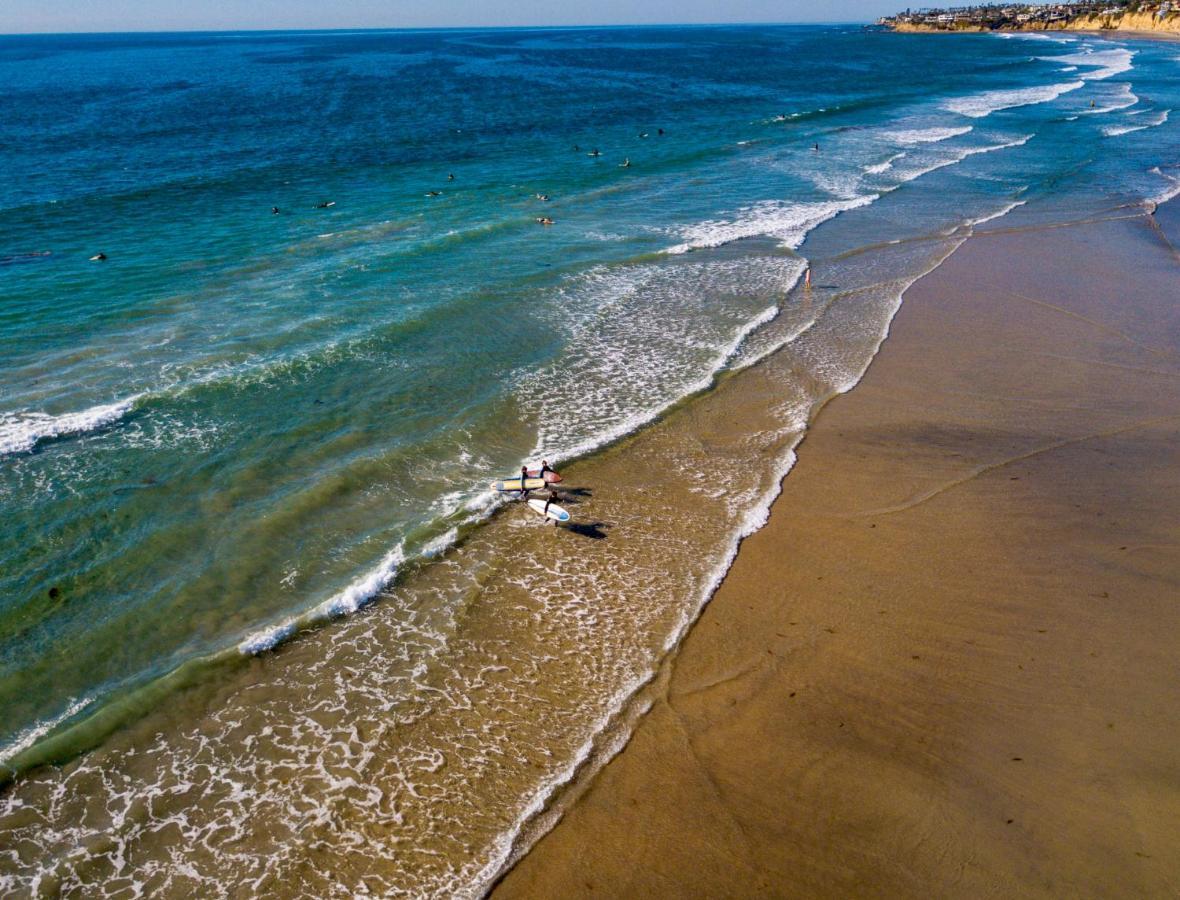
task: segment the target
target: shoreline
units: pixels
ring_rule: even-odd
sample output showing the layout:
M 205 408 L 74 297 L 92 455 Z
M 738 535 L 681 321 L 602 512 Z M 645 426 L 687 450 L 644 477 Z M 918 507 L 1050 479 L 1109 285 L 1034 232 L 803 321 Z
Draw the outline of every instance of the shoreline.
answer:
M 1109 28 L 1075 27 L 1047 28 L 998 28 L 994 29 L 981 26 L 971 26 L 959 28 L 943 28 L 932 26 L 907 24 L 900 26 L 885 26 L 886 30 L 895 34 L 997 34 L 1001 35 L 1052 34 L 1068 34 L 1110 39 L 1120 38 L 1169 42 L 1180 41 L 1180 23 L 1171 28 L 1150 29 L 1113 27 Z
M 353 799 L 346 827 L 365 831 L 376 853 L 340 853 L 333 867 L 308 878 L 365 879 L 366 885 L 405 885 L 407 874 L 461 897 L 483 893 L 554 796 L 563 797 L 568 782 L 596 764 L 621 717 L 625 732 L 632 699 L 697 615 L 732 559 L 726 551 L 751 522 L 752 499 L 777 495 L 782 472 L 767 461 L 788 462 L 811 408 L 857 381 L 885 336 L 913 261 L 940 258 L 961 239 L 935 233 L 916 240 L 896 259 L 893 245 L 872 246 L 841 262 L 846 287 L 821 286 L 796 302 L 786 302 L 736 367 L 704 393 L 671 409 L 656 422 L 569 466 L 564 485 L 580 520 L 568 529 L 541 529 L 532 517 L 510 508 L 389 589 L 379 602 L 341 619 L 336 627 L 298 634 L 278 652 L 248 659 L 223 678 L 200 683 L 61 768 L 36 768 L 6 790 L 12 816 L 0 810 L 0 827 L 22 828 L 14 813 L 31 805 L 51 809 L 48 826 L 38 831 L 39 857 L 58 858 L 78 841 L 72 824 L 113 799 L 93 782 L 131 763 L 142 779 L 135 792 L 148 807 L 183 808 L 189 832 L 198 833 L 239 812 L 227 773 L 248 769 L 257 787 L 248 796 L 251 833 L 233 845 L 238 858 L 273 859 L 272 834 L 295 831 L 314 792 L 289 774 L 294 766 L 312 782 L 325 765 L 342 766 L 336 717 L 347 721 L 363 745 L 363 779 L 396 797 L 398 821 L 369 813 L 369 795 Z M 459 864 L 449 869 L 408 867 L 391 830 L 402 827 Z M 747 241 L 712 253 L 755 266 L 791 260 L 768 241 Z M 225 760 L 211 779 L 212 802 L 195 805 L 174 796 L 173 785 L 209 780 L 210 756 Z M 520 753 L 469 754 L 467 741 L 477 731 L 499 748 L 509 741 Z M 195 856 L 193 870 L 177 877 L 193 887 L 218 858 L 211 853 Z M 866 257 L 900 266 L 895 280 L 881 282 L 877 268 L 861 269 Z M 657 484 L 664 525 L 655 524 L 649 504 L 635 502 Z M 477 780 L 494 786 L 493 803 L 473 803 L 468 786 Z M 326 721 L 288 714 L 313 696 Z M 710 479 L 723 462 L 738 469 L 719 493 Z M 527 535 L 533 550 L 526 558 L 510 552 Z M 414 794 L 401 790 L 407 768 L 413 773 Z M 732 431 L 735 414 L 754 430 Z M 340 675 L 360 671 L 379 673 L 374 679 Z M 668 479 L 669 461 L 678 464 L 680 477 Z M 255 750 L 258 733 L 273 736 Z M 439 626 L 423 636 L 423 621 Z M 283 753 L 266 752 L 274 740 Z
M 955 278 L 967 280 L 983 296 L 985 245 L 1003 244 L 1024 261 L 1002 277 L 1020 292 L 1035 286 L 1052 301 L 1018 301 L 1017 325 L 983 321 L 991 330 L 1024 329 L 1048 308 L 1056 342 L 1100 356 L 1093 370 L 1129 379 L 1119 385 L 1134 405 L 1164 404 L 1165 418 L 1146 428 L 1162 428 L 1180 421 L 1180 403 L 1174 393 L 1146 398 L 1136 378 L 1159 379 L 1159 373 L 1121 374 L 1144 368 L 1120 357 L 1128 348 L 1105 346 L 1111 334 L 1120 334 L 1133 356 L 1149 346 L 1150 322 L 1104 323 L 1101 298 L 1074 299 L 1060 306 L 1070 277 L 1060 263 L 1046 280 L 1027 268 L 1085 237 L 1102 236 L 1106 246 L 1119 246 L 1124 261 L 1158 263 L 1162 268 L 1140 276 L 1136 298 L 1149 306 L 1153 315 L 1165 315 L 1147 295 L 1153 278 L 1165 280 L 1174 261 L 1158 238 L 1141 239 L 1147 216 L 1132 220 L 1100 222 L 1054 229 L 1001 229 L 975 234 L 946 261 L 907 290 L 905 309 L 893 320 L 893 337 L 885 343 L 857 390 L 834 398 L 810 426 L 796 465 L 773 506 L 769 524 L 744 542 L 721 586 L 651 688 L 651 711 L 644 713 L 625 748 L 597 774 L 574 788 L 559 821 L 494 889 L 500 897 L 589 893 L 600 889 L 617 895 L 641 890 L 688 891 L 690 883 L 715 892 L 753 886 L 782 893 L 833 893 L 835 888 L 912 890 L 938 882 L 957 851 L 984 845 L 992 861 L 965 884 L 992 891 L 998 877 L 1005 889 L 1028 888 L 1020 874 L 1004 870 L 1009 842 L 1005 835 L 959 833 L 959 844 L 943 842 L 941 863 L 910 847 L 915 881 L 905 882 L 895 867 L 875 878 L 866 861 L 898 850 L 879 822 L 900 819 L 916 827 L 928 813 L 918 811 L 917 796 L 927 805 L 949 786 L 965 791 L 981 779 L 1003 784 L 1010 772 L 991 762 L 982 767 L 965 742 L 934 717 L 916 730 L 889 719 L 917 706 L 911 685 L 884 667 L 871 639 L 879 623 L 833 600 L 850 576 L 831 566 L 835 558 L 857 567 L 863 555 L 897 584 L 886 589 L 892 607 L 905 607 L 906 590 L 923 590 L 922 613 L 940 612 L 923 565 L 935 571 L 949 563 L 930 543 L 948 529 L 944 520 L 934 532 L 923 519 L 931 509 L 958 503 L 954 490 L 966 495 L 991 478 L 1003 487 L 996 472 L 1018 464 L 1035 467 L 1041 457 L 1074 453 L 1089 440 L 1134 441 L 1134 431 L 1116 428 L 1101 435 L 1069 436 L 1080 427 L 1076 411 L 1063 412 L 1062 436 L 993 465 L 982 458 L 958 474 L 979 441 L 1019 445 L 1027 438 L 991 400 L 983 409 L 949 406 L 945 422 L 924 424 L 918 432 L 870 446 L 888 459 L 874 462 L 862 439 L 845 448 L 840 430 L 883 425 L 898 402 L 891 397 L 931 388 L 931 379 L 954 377 L 954 361 L 961 352 L 976 360 L 983 354 L 946 319 L 944 296 L 952 296 L 976 318 L 988 318 L 979 296 L 964 299 Z M 936 685 L 973 661 L 962 659 L 965 647 L 979 644 L 979 634 L 954 647 L 949 623 L 920 617 L 908 639 L 928 646 L 908 661 L 916 668 L 934 645 L 941 660 L 925 678 Z M 865 717 L 885 718 L 885 737 L 858 728 L 854 738 L 876 751 L 854 768 L 847 764 L 849 748 L 835 737 L 847 723 L 839 722 L 834 732 L 797 737 L 799 727 L 831 718 Z M 953 523 L 1010 527 L 985 497 L 943 513 Z M 809 846 L 795 814 L 765 809 L 772 797 L 784 812 L 800 805 L 825 820 L 833 845 Z M 864 545 L 865 517 L 871 530 L 900 523 L 906 556 L 880 555 Z M 973 684 L 933 690 L 917 699 L 944 710 L 973 698 Z M 1041 363 L 1049 369 L 1040 378 L 1022 370 L 1031 362 L 1019 360 L 1020 373 L 1007 372 L 1007 388 L 1062 381 L 1052 371 L 1060 362 Z M 852 810 L 833 817 L 828 810 L 849 791 L 874 800 L 874 815 Z M 1008 710 L 1029 744 L 1063 739 L 1060 733 L 1047 734 L 1014 710 Z M 807 783 L 794 768 L 804 758 L 803 775 L 810 766 L 839 766 L 834 776 Z M 1042 799 L 1052 806 L 1062 773 L 1054 770 L 1026 789 L 1052 787 Z M 861 681 L 884 685 L 870 709 L 857 694 Z M 947 484 L 923 487 L 927 463 L 946 470 Z M 801 592 L 781 597 L 796 613 L 773 607 L 779 581 Z M 803 684 L 826 697 L 826 702 L 793 704 Z M 845 628 L 860 645 L 848 660 L 838 658 Z M 925 770 L 940 752 L 959 762 L 948 771 Z M 844 516 L 810 511 L 831 505 L 833 493 L 840 508 L 868 510 Z M 857 771 L 867 762 L 886 786 L 862 783 Z M 963 818 L 963 804 L 944 801 L 940 815 Z M 801 551 L 816 562 L 799 572 L 783 560 L 796 559 Z M 1017 580 L 1036 580 L 1018 561 L 1007 568 Z M 932 344 L 947 373 L 922 360 Z M 887 793 L 908 781 L 914 796 L 902 799 Z M 758 745 L 768 740 L 788 746 L 791 752 L 777 754 Z M 1175 876 L 1143 862 L 1144 878 Z M 1173 364 L 1166 377 L 1179 377 L 1173 345 L 1162 357 Z M 1102 380 L 1088 374 L 1082 381 L 1088 390 L 1102 392 Z M 1011 672 L 1002 678 L 990 673 L 999 686 L 1015 693 Z M 1140 728 L 1136 740 L 1160 739 L 1159 729 Z M 816 571 L 825 571 L 828 586 L 804 583 Z M 809 870 L 815 877 L 795 884 L 789 873 Z M 1165 560 L 1158 580 L 1180 576 Z M 1064 534 L 1080 540 L 1080 523 L 1069 522 Z M 967 595 L 976 588 L 977 575 L 958 586 Z M 904 484 L 912 489 L 909 497 L 887 496 Z M 866 483 L 860 467 L 873 468 L 877 481 Z M 1031 230 L 1039 239 L 1033 253 L 1024 242 Z M 805 705 L 809 718 L 793 719 L 791 713 Z M 998 730 L 974 736 L 994 744 Z M 842 665 L 833 672 L 825 658 L 833 654 Z M 820 629 L 819 620 L 832 617 L 844 620 Z M 807 618 L 805 638 L 792 630 Z M 1067 639 L 1074 642 L 1090 637 L 1075 630 Z M 1180 806 L 1163 811 L 1180 822 Z M 753 757 L 745 767 L 726 758 Z M 857 873 L 853 881 L 840 880 L 845 869 Z M 1142 531 L 1158 527 L 1154 521 L 1140 522 Z M 1064 555 L 1081 548 L 1066 541 Z M 916 739 L 923 747 L 898 750 Z M 777 622 L 772 638 L 765 622 Z M 1162 834 L 1175 837 L 1175 828 L 1165 827 Z M 758 881 L 768 871 L 780 877 Z M 1030 505 L 1048 504 L 1051 494 Z M 842 762 L 827 762 L 833 751 Z M 1120 508 L 1120 521 L 1132 510 Z M 896 745 L 882 753 L 880 743 Z M 1086 869 L 1084 858 L 1071 863 Z M 1139 850 L 1157 861 L 1161 855 Z M 1002 633 L 987 636 L 1002 643 Z

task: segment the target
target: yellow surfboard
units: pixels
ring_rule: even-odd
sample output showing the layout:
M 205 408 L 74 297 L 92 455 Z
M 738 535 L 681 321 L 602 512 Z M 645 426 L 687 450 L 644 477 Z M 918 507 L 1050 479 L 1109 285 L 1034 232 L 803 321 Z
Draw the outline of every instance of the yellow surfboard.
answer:
M 491 484 L 491 489 L 495 491 L 504 492 L 518 492 L 522 490 L 520 478 L 506 480 L 496 481 Z M 525 481 L 524 489 L 531 490 L 536 490 L 545 487 L 546 483 L 543 478 L 530 478 Z

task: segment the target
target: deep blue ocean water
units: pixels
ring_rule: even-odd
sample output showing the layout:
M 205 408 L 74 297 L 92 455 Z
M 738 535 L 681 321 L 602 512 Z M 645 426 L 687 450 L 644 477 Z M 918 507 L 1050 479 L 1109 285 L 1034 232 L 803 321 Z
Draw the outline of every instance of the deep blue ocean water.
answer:
M 646 423 L 747 352 L 805 266 L 808 233 L 837 218 L 864 245 L 921 236 L 1046 207 L 1106 208 L 1174 195 L 1180 182 L 1180 46 L 1076 36 L 897 36 L 849 26 L 0 37 L 0 506 L 0 760 L 13 761 L 52 731 L 197 660 L 258 652 L 370 601 L 407 563 L 445 547 L 457 528 L 487 515 L 489 481 L 517 471 L 522 461 L 579 457 Z M 741 256 L 742 241 L 762 247 L 755 262 Z

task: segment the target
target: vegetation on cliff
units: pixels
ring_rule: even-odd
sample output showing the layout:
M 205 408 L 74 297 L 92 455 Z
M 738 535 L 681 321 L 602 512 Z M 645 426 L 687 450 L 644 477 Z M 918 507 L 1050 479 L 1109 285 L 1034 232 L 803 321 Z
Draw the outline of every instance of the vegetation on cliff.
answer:
M 1036 5 L 1022 4 L 991 4 L 960 7 L 908 9 L 895 15 L 881 18 L 878 24 L 900 32 L 1024 30 L 1119 30 L 1180 32 L 1180 0 L 1081 0 L 1081 2 Z

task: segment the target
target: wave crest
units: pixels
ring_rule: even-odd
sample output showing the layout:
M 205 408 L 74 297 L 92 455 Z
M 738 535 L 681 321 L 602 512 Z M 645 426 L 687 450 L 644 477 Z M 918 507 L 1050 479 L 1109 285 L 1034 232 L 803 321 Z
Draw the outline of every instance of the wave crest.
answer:
M 983 118 L 997 111 L 1051 101 L 1064 94 L 1082 88 L 1086 81 L 1078 80 L 1072 82 L 1018 89 L 989 91 L 974 95 L 952 99 L 943 104 L 943 109 L 973 118 Z
M 81 411 L 56 415 L 32 411 L 20 411 L 0 413 L 0 455 L 6 455 L 31 452 L 40 442 L 61 436 L 83 434 L 99 430 L 120 420 L 133 408 L 142 395 L 138 394 L 109 404 L 97 405 Z

